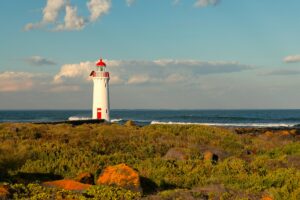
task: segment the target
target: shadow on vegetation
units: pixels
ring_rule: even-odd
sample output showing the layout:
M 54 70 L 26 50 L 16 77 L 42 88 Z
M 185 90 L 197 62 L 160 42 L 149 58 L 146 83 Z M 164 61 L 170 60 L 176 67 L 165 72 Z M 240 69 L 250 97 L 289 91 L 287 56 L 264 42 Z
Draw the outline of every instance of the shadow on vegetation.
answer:
M 64 178 L 60 175 L 58 175 L 51 173 L 24 173 L 20 172 L 18 173 L 12 177 L 13 181 L 19 183 L 29 183 L 39 181 L 43 182 L 46 181 L 50 181 L 63 179 Z
M 150 179 L 142 176 L 140 178 L 141 184 L 142 190 L 143 188 L 143 193 L 146 195 L 153 194 L 157 192 L 158 188 L 157 184 Z

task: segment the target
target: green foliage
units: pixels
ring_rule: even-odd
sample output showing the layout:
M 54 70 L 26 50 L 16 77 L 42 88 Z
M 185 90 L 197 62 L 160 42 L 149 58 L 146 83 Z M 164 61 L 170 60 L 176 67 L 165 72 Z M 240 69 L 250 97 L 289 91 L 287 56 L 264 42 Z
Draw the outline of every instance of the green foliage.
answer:
M 169 189 L 160 196 L 187 195 L 192 198 L 205 195 L 209 197 L 217 197 L 223 199 L 246 199 L 252 195 L 256 198 L 265 193 L 269 194 L 276 199 L 299 199 L 300 191 L 300 173 L 297 160 L 291 166 L 289 157 L 300 158 L 300 147 L 299 136 L 290 136 L 286 138 L 274 136 L 270 138 L 263 135 L 237 134 L 227 129 L 206 126 L 186 125 L 153 125 L 141 127 L 131 126 L 87 124 L 73 127 L 67 124 L 52 125 L 40 124 L 0 124 L 0 182 L 4 181 L 9 182 L 12 187 L 14 199 L 61 199 L 65 198 L 90 199 L 137 199 L 140 195 L 120 188 L 104 186 L 94 186 L 86 192 L 79 193 L 44 187 L 38 184 L 12 184 L 16 182 L 27 183 L 31 181 L 18 178 L 17 174 L 22 173 L 30 176 L 36 174 L 48 174 L 59 175 L 65 178 L 73 178 L 81 172 L 90 172 L 98 176 L 106 166 L 125 163 L 135 168 L 151 187 L 152 192 Z M 184 149 L 185 153 L 189 155 L 186 160 L 168 160 L 163 156 L 172 148 Z M 194 188 L 205 187 L 210 185 L 222 185 L 226 190 L 222 194 L 212 191 L 193 191 Z M 203 154 L 206 149 L 220 156 L 217 164 L 212 164 L 203 160 Z M 36 183 L 44 180 L 37 178 Z
M 27 185 L 19 184 L 12 185 L 12 189 L 14 192 L 13 199 L 24 200 L 29 200 L 27 199 L 36 200 L 40 200 L 63 199 L 68 199 L 91 200 L 122 200 L 120 199 L 133 200 L 141 198 L 141 194 L 137 192 L 133 192 L 122 188 L 107 186 L 93 186 L 85 192 L 67 191 L 65 190 L 47 187 L 44 187 L 38 184 L 29 184 Z
M 96 200 L 98 199 L 109 200 L 116 200 L 123 199 L 130 200 L 139 199 L 141 198 L 141 194 L 137 192 L 133 192 L 129 190 L 126 190 L 122 188 L 117 187 L 105 186 L 94 186 L 90 188 L 84 195 L 88 197 L 91 197 Z

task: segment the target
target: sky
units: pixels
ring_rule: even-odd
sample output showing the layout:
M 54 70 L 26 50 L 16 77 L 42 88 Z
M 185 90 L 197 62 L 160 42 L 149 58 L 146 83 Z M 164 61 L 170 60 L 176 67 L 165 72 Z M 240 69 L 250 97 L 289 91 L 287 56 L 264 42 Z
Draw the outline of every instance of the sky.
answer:
M 24 1 L 14 0 L 3 0 L 0 4 L 0 110 L 23 109 L 90 109 L 92 105 L 92 82 L 89 76 L 99 58 L 103 58 L 107 64 L 107 70 L 111 73 L 110 88 L 111 108 L 116 109 L 293 109 L 300 108 L 300 23 L 300 0 L 294 0 L 181 0 L 28 0 Z

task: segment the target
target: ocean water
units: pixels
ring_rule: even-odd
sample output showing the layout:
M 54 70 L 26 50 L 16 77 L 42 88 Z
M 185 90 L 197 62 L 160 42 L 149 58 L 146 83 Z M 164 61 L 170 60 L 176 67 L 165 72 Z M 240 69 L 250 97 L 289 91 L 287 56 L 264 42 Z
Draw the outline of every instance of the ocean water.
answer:
M 111 110 L 111 121 L 120 124 L 124 123 L 128 120 L 134 120 L 138 125 L 159 124 L 200 124 L 220 126 L 254 127 L 292 127 L 300 124 L 300 110 Z M 49 122 L 69 120 L 90 119 L 91 111 L 89 110 L 28 110 L 24 111 L 0 111 L 0 122 Z

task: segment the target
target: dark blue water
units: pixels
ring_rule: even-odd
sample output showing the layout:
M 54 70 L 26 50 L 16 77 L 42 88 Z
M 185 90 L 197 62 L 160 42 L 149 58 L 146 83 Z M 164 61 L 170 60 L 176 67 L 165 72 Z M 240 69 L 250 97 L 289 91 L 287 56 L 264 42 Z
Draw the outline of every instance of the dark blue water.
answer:
M 132 120 L 141 125 L 154 124 L 160 124 L 164 123 L 171 124 L 188 124 L 192 123 L 224 126 L 240 126 L 271 127 L 277 127 L 282 126 L 287 127 L 300 124 L 300 110 L 111 110 L 111 116 L 112 122 L 123 123 L 128 120 Z M 87 110 L 71 110 L 65 111 L 61 110 L 57 111 L 51 110 L 52 111 L 43 110 L 39 111 L 0 111 L 0 122 L 47 122 L 82 119 L 89 119 L 91 115 L 91 111 Z

